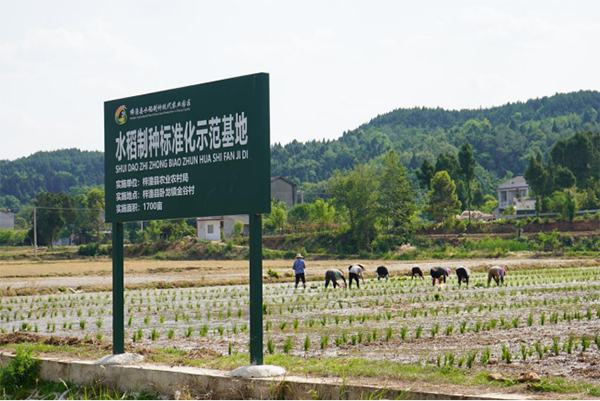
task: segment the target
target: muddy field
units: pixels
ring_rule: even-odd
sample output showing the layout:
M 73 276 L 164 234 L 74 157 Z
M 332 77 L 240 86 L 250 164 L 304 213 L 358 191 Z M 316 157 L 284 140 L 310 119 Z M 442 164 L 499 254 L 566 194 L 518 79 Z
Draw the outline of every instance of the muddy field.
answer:
M 600 380 L 600 266 L 571 261 L 529 261 L 515 260 L 501 262 L 509 267 L 506 286 L 486 288 L 487 280 L 483 271 L 491 261 L 476 261 L 419 263 L 426 272 L 432 265 L 469 266 L 478 271 L 472 275 L 470 288 L 459 288 L 453 273 L 445 286 L 432 286 L 430 278 L 412 280 L 404 274 L 415 263 L 389 263 L 392 279 L 386 282 L 368 278 L 360 288 L 324 290 L 321 276 L 328 267 L 345 267 L 346 262 L 309 262 L 309 285 L 307 289 L 294 290 L 291 278 L 282 277 L 279 283 L 264 284 L 265 353 L 286 353 L 303 357 L 351 356 L 386 361 L 457 366 L 468 371 L 495 370 L 514 377 L 521 372 L 534 372 L 542 376 L 558 376 L 597 384 Z M 134 347 L 176 347 L 187 350 L 210 349 L 221 354 L 246 353 L 248 341 L 248 289 L 245 284 L 194 288 L 126 290 L 125 319 L 126 341 Z M 48 280 L 58 280 L 64 287 L 72 279 L 73 290 L 51 295 L 3 297 L 0 304 L 0 331 L 7 333 L 19 330 L 59 336 L 111 339 L 112 305 L 110 292 L 79 292 L 78 286 L 95 284 L 99 278 L 109 280 L 110 264 L 99 262 L 82 267 L 78 274 L 64 275 L 65 266 L 43 265 L 46 277 L 40 278 L 40 273 L 2 264 L 3 286 L 52 285 Z M 126 280 L 224 280 L 228 282 L 247 274 L 247 262 L 183 262 L 135 261 L 126 263 Z M 265 261 L 265 270 L 272 269 L 283 275 L 291 270 L 288 261 Z M 376 267 L 378 262 L 368 261 L 366 265 Z M 19 275 L 8 268 L 19 270 Z

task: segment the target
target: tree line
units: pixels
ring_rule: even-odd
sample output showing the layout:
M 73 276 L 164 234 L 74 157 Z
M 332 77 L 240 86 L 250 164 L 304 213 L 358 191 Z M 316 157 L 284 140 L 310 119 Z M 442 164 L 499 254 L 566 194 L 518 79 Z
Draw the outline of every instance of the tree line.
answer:
M 488 195 L 484 197 L 480 184 L 475 179 L 478 166 L 471 144 L 466 140 L 457 153 L 451 151 L 439 154 L 434 163 L 425 158 L 417 172 L 418 184 L 426 195 L 420 203 L 416 196 L 418 192 L 407 177 L 406 171 L 394 149 L 387 151 L 380 165 L 358 164 L 347 171 L 336 170 L 323 188 L 327 199 L 316 198 L 313 202 L 298 204 L 287 210 L 285 203 L 274 201 L 272 207 L 272 213 L 264 218 L 266 230 L 284 232 L 286 227 L 309 226 L 319 229 L 330 229 L 347 234 L 349 252 L 366 250 L 386 251 L 409 241 L 419 224 L 428 221 L 454 225 L 456 221 L 456 215 L 462 211 L 486 205 L 490 213 L 498 204 L 497 200 Z M 600 209 L 600 135 L 589 132 L 578 134 L 555 143 L 546 162 L 540 152 L 530 156 L 525 176 L 537 201 L 536 212 L 556 212 L 572 222 L 576 210 Z

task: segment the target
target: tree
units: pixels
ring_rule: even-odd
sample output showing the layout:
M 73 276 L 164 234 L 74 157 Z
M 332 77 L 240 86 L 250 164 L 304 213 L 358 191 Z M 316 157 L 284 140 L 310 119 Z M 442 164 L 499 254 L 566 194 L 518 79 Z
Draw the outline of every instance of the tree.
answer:
M 290 208 L 287 214 L 288 220 L 289 223 L 295 226 L 300 225 L 306 224 L 309 220 L 311 211 L 313 207 L 313 203 L 300 203 L 295 205 Z
M 555 164 L 569 169 L 576 179 L 576 183 L 578 187 L 584 189 L 589 187 L 593 187 L 594 183 L 600 180 L 600 133 L 578 133 L 569 138 L 560 140 L 555 143 L 550 152 Z
M 447 151 L 449 152 L 441 153 L 436 157 L 435 171 L 436 173 L 442 171 L 447 171 L 449 175 L 452 180 L 457 180 L 460 175 L 460 167 L 456 156 L 453 152 Z
M 309 215 L 311 221 L 317 224 L 321 228 L 333 223 L 334 218 L 335 214 L 335 208 L 327 202 L 326 202 L 319 198 L 316 198 L 314 203 Z
M 238 239 L 240 238 L 243 232 L 244 228 L 244 223 L 236 220 L 234 223 L 233 228 L 233 233 L 235 238 Z
M 543 209 L 543 199 L 546 193 L 548 179 L 548 175 L 543 163 L 543 157 L 539 151 L 535 158 L 532 154 L 524 174 L 524 177 L 534 192 L 536 197 L 536 205 L 535 207 L 537 216 Z
M 76 216 L 75 211 L 71 210 L 74 205 L 74 200 L 68 195 L 64 193 L 59 194 L 48 192 L 42 192 L 37 195 L 33 202 L 38 209 L 36 212 L 37 235 L 39 244 L 46 244 L 52 247 L 60 232 L 67 224 L 72 224 L 75 220 Z
M 104 191 L 94 188 L 87 194 L 86 199 L 87 206 L 89 210 L 88 211 L 89 218 L 93 225 L 95 229 L 96 242 L 100 242 L 101 236 L 101 229 L 103 217 L 103 213 L 105 208 L 105 196 Z
M 363 165 L 359 165 L 353 170 L 343 174 L 338 170 L 335 171 L 333 176 L 329 182 L 329 191 L 332 196 L 334 204 L 346 208 L 349 217 L 350 225 L 350 233 L 354 241 L 357 248 L 361 250 L 367 249 L 376 234 L 375 222 L 376 216 L 375 212 L 377 203 L 377 184 L 372 170 Z
M 282 232 L 284 228 L 287 221 L 287 211 L 286 204 L 280 200 L 272 199 L 271 204 L 271 213 L 266 215 L 264 221 L 265 227 Z
M 467 207 L 469 214 L 469 223 L 471 219 L 471 201 L 472 199 L 471 184 L 475 177 L 475 173 L 476 161 L 473 155 L 473 151 L 469 142 L 465 142 L 462 146 L 459 152 L 458 157 L 460 170 L 459 170 L 462 177 L 466 186 L 467 192 Z
M 428 159 L 424 159 L 421 165 L 420 169 L 416 169 L 416 174 L 418 179 L 419 185 L 422 189 L 430 190 L 430 183 L 435 173 L 435 168 Z
M 565 189 L 574 187 L 576 183 L 576 179 L 572 172 L 567 168 L 562 166 L 558 166 L 555 173 L 554 180 L 554 185 L 556 189 Z
M 385 155 L 383 172 L 380 181 L 380 203 L 385 213 L 385 225 L 387 233 L 399 238 L 400 242 L 405 242 L 412 233 L 412 216 L 416 208 L 413 195 L 409 183 L 406 178 L 405 170 L 398 156 L 393 149 Z
M 447 171 L 441 171 L 436 173 L 431 182 L 431 189 L 428 194 L 427 211 L 435 221 L 442 222 L 456 215 L 460 210 L 460 203 L 455 192 L 456 186 Z
M 481 186 L 481 183 L 477 182 L 475 188 L 473 192 L 472 202 L 472 206 L 479 208 L 485 202 L 484 197 L 484 193 Z

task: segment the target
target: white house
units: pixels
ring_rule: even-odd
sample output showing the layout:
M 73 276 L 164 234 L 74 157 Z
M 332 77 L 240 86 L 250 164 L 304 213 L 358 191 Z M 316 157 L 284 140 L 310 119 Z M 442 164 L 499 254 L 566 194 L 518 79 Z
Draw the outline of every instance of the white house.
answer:
M 528 197 L 530 188 L 523 176 L 519 175 L 499 185 L 498 190 L 498 202 L 499 200 L 498 210 L 501 211 L 510 206 L 514 206 L 517 211 L 522 210 L 535 210 L 535 198 Z
M 197 218 L 197 238 L 205 240 L 217 241 L 221 240 L 221 229 L 225 238 L 231 238 L 233 235 L 233 227 L 236 221 L 241 221 L 244 225 L 242 235 L 249 236 L 249 219 L 248 215 L 233 215 L 229 216 L 217 216 Z M 292 182 L 280 176 L 271 178 L 271 198 L 281 200 L 290 208 L 296 204 L 296 185 Z
M 234 225 L 236 221 L 241 221 L 244 225 L 242 233 L 243 236 L 249 236 L 249 215 L 230 215 L 228 216 L 206 217 L 197 219 L 197 238 L 205 240 L 217 241 L 221 240 L 221 229 L 225 238 L 231 238 L 234 234 Z
M 204 240 L 217 241 L 221 239 L 221 230 L 223 223 L 223 217 L 222 216 L 218 217 L 207 217 L 197 218 L 197 237 Z

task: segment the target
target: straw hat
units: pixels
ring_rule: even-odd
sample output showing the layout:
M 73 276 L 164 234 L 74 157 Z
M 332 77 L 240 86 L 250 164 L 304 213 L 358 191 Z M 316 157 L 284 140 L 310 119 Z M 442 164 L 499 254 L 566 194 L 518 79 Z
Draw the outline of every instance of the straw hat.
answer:
M 296 256 L 296 259 L 301 258 L 302 258 L 304 257 L 300 254 L 302 253 L 298 253 Z

